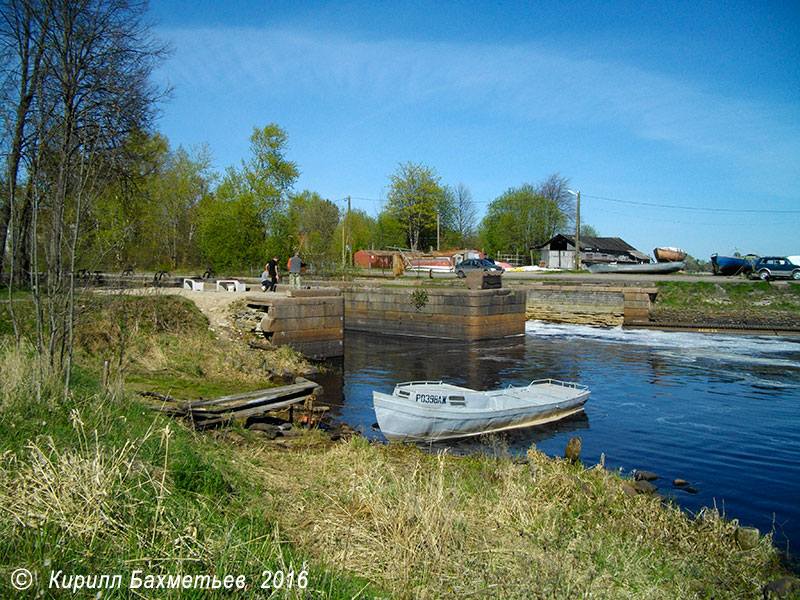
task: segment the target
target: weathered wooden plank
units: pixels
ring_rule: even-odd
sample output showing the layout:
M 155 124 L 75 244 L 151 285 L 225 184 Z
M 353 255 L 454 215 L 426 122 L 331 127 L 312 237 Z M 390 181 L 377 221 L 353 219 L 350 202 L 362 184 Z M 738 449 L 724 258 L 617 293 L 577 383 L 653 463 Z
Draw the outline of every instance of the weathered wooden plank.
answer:
M 301 377 L 297 377 L 294 384 L 279 387 L 232 395 L 224 396 L 212 399 L 207 399 L 184 404 L 179 408 L 188 409 L 193 409 L 217 405 L 225 403 L 253 400 L 267 401 L 298 392 L 302 392 L 308 390 L 312 390 L 320 386 L 318 384 Z
M 206 418 L 196 418 L 200 415 L 193 411 L 187 416 L 193 418 L 196 427 L 203 428 L 209 427 L 229 422 L 234 419 L 245 418 L 262 414 L 281 409 L 300 402 L 304 401 L 309 395 L 304 395 L 278 402 L 268 404 L 243 410 L 232 411 L 215 414 Z

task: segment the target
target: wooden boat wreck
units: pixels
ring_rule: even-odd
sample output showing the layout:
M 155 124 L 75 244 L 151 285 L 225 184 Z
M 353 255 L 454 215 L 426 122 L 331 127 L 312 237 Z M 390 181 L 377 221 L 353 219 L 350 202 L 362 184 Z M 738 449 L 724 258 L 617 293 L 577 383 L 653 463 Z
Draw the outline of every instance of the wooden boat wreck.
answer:
M 584 385 L 550 379 L 534 380 L 526 386 L 509 387 L 492 391 L 478 391 L 438 381 L 423 381 L 400 383 L 396 385 L 392 394 L 373 391 L 373 403 L 380 430 L 387 439 L 399 441 L 432 441 L 477 435 L 556 421 L 581 411 L 590 394 L 589 389 Z
M 298 376 L 292 384 L 273 388 L 188 402 L 164 395 L 151 392 L 140 392 L 141 395 L 159 400 L 161 404 L 150 408 L 170 415 L 186 419 L 192 422 L 196 428 L 203 429 L 227 424 L 236 419 L 243 419 L 265 415 L 266 413 L 282 409 L 314 397 L 322 391 L 320 385 Z
M 675 247 L 658 247 L 652 250 L 657 262 L 677 262 L 684 261 L 687 255 L 687 253 L 679 248 Z

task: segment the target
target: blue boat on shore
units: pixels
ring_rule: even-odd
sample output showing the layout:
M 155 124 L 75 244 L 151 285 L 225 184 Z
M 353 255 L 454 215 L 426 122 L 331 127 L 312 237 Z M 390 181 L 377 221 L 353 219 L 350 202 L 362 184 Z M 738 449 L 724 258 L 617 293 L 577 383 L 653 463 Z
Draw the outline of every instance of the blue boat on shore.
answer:
M 711 255 L 712 268 L 715 275 L 729 275 L 746 274 L 752 272 L 753 268 L 753 260 L 749 257 L 740 257 L 720 256 L 716 253 Z

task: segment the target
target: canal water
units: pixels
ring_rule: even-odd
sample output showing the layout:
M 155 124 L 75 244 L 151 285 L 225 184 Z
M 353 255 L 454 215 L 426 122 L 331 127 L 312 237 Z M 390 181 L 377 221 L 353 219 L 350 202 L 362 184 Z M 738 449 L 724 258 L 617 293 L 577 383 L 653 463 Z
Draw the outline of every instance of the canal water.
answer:
M 482 440 L 477 438 L 432 445 L 433 450 L 448 447 L 453 453 L 490 452 L 524 453 L 532 443 L 549 455 L 562 456 L 569 437 L 578 436 L 582 439 L 582 461 L 587 465 L 598 463 L 604 453 L 606 467 L 629 473 L 635 469 L 657 473 L 659 490 L 675 498 L 682 507 L 696 514 L 703 506 L 715 506 L 727 516 L 766 532 L 773 531 L 776 546 L 797 553 L 800 546 L 800 339 L 549 324 L 530 321 L 523 336 L 488 342 L 465 343 L 347 333 L 341 371 L 325 377 L 326 400 L 336 406 L 333 415 L 373 438 L 383 439 L 373 425 L 372 390 L 391 393 L 395 382 L 415 380 L 441 380 L 481 390 L 524 384 L 534 379 L 552 378 L 579 382 L 589 386 L 592 393 L 583 414 L 555 424 L 504 433 Z M 696 495 L 671 486 L 675 477 L 690 481 Z

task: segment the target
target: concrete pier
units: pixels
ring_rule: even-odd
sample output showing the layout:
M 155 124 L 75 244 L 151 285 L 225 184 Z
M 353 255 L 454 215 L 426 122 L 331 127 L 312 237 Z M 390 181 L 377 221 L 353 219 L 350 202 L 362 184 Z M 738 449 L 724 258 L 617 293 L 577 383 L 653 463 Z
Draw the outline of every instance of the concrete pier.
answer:
M 474 290 L 422 287 L 386 288 L 345 290 L 345 329 L 349 330 L 394 335 L 460 340 L 476 340 L 493 339 L 523 334 L 525 330 L 525 291 L 506 289 L 478 289 Z
M 260 323 L 260 330 L 268 341 L 275 346 L 288 345 L 304 355 L 313 358 L 329 358 L 343 355 L 344 319 L 344 307 L 343 298 L 339 290 L 332 288 L 323 288 L 319 290 L 292 290 L 292 296 L 282 297 L 267 294 L 247 297 L 248 306 L 264 313 Z

